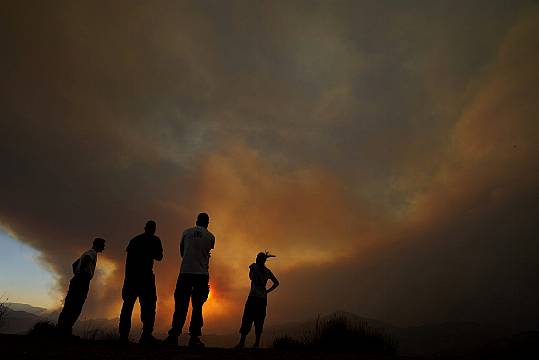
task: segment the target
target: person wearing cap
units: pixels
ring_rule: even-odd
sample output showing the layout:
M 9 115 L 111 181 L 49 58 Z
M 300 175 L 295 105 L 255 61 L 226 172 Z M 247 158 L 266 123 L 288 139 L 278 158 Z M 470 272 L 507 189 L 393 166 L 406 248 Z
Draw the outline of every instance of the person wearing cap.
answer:
M 268 258 L 276 256 L 269 254 L 267 251 L 258 253 L 256 258 L 256 262 L 249 266 L 249 277 L 251 281 L 251 286 L 248 298 L 245 304 L 240 331 L 240 341 L 236 348 L 244 348 L 246 338 L 251 329 L 253 323 L 254 323 L 256 339 L 253 347 L 257 349 L 260 345 L 260 341 L 263 330 L 263 326 L 266 314 L 267 300 L 267 294 L 273 291 L 279 286 L 279 282 L 271 271 L 265 264 Z M 272 287 L 266 288 L 268 280 L 272 280 Z
M 153 267 L 154 260 L 161 261 L 163 257 L 163 250 L 161 240 L 155 235 L 156 229 L 156 223 L 150 219 L 146 224 L 143 233 L 133 238 L 129 243 L 126 250 L 127 254 L 125 269 L 125 276 L 122 291 L 122 295 L 123 303 L 121 311 L 119 324 L 120 342 L 127 343 L 130 334 L 132 311 L 138 297 L 141 310 L 141 320 L 143 324 L 143 330 L 138 344 L 148 345 L 152 345 L 160 342 L 152 335 L 154 327 L 157 297 Z
M 196 226 L 186 229 L 183 233 L 180 242 L 180 253 L 182 261 L 174 295 L 175 303 L 175 307 L 172 321 L 172 325 L 165 343 L 176 346 L 178 345 L 178 338 L 182 331 L 188 311 L 190 300 L 192 305 L 192 312 L 189 330 L 190 338 L 188 344 L 191 347 L 204 347 L 204 343 L 200 340 L 203 318 L 202 308 L 209 295 L 209 260 L 211 255 L 211 251 L 215 245 L 215 236 L 207 229 L 209 224 L 209 216 L 205 213 L 201 213 L 197 215 Z
M 57 322 L 57 328 L 62 335 L 71 336 L 73 326 L 80 315 L 84 304 L 88 294 L 90 282 L 94 275 L 97 259 L 97 253 L 102 252 L 105 247 L 105 240 L 101 238 L 95 238 L 93 242 L 92 248 L 84 252 L 72 265 L 74 275 L 70 282 L 68 291 L 64 301 L 64 305 Z

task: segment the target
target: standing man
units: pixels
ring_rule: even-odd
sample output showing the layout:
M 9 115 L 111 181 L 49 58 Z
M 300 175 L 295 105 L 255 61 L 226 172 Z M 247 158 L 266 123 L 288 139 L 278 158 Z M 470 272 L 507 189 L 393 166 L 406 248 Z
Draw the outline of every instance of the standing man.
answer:
M 88 294 L 90 282 L 94 274 L 97 261 L 97 253 L 102 252 L 105 247 L 105 240 L 101 238 L 95 238 L 93 242 L 92 248 L 83 253 L 72 265 L 74 275 L 70 282 L 68 292 L 64 301 L 64 305 L 58 319 L 57 327 L 61 334 L 67 336 L 72 336 L 72 328 L 79 316 Z
M 174 295 L 175 301 L 175 309 L 172 322 L 172 326 L 168 333 L 168 337 L 166 343 L 178 346 L 178 338 L 183 328 L 187 315 L 190 299 L 192 304 L 192 312 L 189 330 L 190 338 L 188 345 L 191 347 L 205 347 L 200 339 L 203 322 L 202 308 L 209 295 L 209 263 L 210 253 L 215 244 L 215 237 L 207 228 L 209 224 L 209 216 L 205 213 L 200 213 L 197 218 L 195 227 L 190 228 L 184 231 L 180 243 L 180 254 L 183 259 L 182 261 Z
M 152 336 L 155 319 L 155 313 L 157 297 L 155 283 L 155 277 L 153 271 L 153 264 L 154 260 L 161 261 L 163 257 L 163 250 L 161 241 L 158 237 L 154 235 L 156 230 L 156 223 L 150 219 L 145 226 L 145 232 L 135 237 L 130 241 L 126 250 L 127 254 L 125 269 L 125 277 L 122 292 L 123 305 L 121 310 L 119 326 L 120 341 L 127 344 L 131 325 L 131 317 L 135 302 L 138 297 L 141 309 L 141 320 L 143 324 L 143 331 L 139 341 L 140 344 L 150 345 L 160 342 Z

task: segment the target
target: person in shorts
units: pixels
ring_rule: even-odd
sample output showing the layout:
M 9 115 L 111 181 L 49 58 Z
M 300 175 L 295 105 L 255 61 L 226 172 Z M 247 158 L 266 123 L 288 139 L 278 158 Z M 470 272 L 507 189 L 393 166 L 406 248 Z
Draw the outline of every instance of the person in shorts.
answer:
M 257 349 L 260 345 L 260 341 L 263 330 L 263 327 L 266 314 L 267 300 L 267 294 L 273 291 L 279 286 L 279 282 L 271 271 L 265 264 L 268 258 L 275 257 L 267 252 L 259 252 L 256 258 L 256 262 L 249 266 L 249 277 L 251 280 L 251 288 L 244 309 L 240 331 L 240 341 L 236 348 L 244 348 L 245 342 L 247 336 L 250 331 L 254 322 L 256 339 L 253 347 Z M 267 289 L 266 287 L 268 280 L 272 280 L 272 286 Z

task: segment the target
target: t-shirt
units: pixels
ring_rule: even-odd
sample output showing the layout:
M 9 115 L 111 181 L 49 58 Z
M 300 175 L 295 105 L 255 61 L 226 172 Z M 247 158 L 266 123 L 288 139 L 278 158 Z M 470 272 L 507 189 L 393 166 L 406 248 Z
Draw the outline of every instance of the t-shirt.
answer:
M 153 274 L 153 266 L 154 260 L 160 261 L 163 257 L 163 250 L 161 242 L 158 236 L 142 233 L 131 240 L 126 248 L 127 254 L 125 272 L 126 276 L 145 276 Z
M 215 237 L 207 228 L 199 226 L 195 226 L 184 231 L 180 243 L 180 251 L 183 258 L 181 266 L 180 273 L 199 274 L 209 275 L 209 263 L 210 253 L 215 244 Z
M 75 269 L 75 275 L 87 275 L 91 278 L 93 277 L 95 270 L 97 259 L 97 252 L 93 248 L 84 252 L 77 261 L 77 265 Z M 82 261 L 86 256 L 91 261 L 86 260 Z
M 250 271 L 249 276 L 251 280 L 251 287 L 249 295 L 250 296 L 267 299 L 267 295 L 266 286 L 268 280 L 274 277 L 271 271 L 267 268 L 254 263 L 249 266 Z

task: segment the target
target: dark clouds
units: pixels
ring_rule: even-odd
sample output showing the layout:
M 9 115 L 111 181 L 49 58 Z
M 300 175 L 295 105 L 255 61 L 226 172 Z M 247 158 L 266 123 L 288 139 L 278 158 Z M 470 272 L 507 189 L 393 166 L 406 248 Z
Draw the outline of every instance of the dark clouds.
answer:
M 12 4 L 3 9 L 0 36 L 3 44 L 1 93 L 0 156 L 2 162 L 0 222 L 20 239 L 41 251 L 45 262 L 61 277 L 60 288 L 64 287 L 71 261 L 97 234 L 109 239 L 106 255 L 109 272 L 104 289 L 92 298 L 86 311 L 95 316 L 109 316 L 117 310 L 125 244 L 142 229 L 145 219 L 155 218 L 165 246 L 165 263 L 158 265 L 161 326 L 168 324 L 172 289 L 178 266 L 177 236 L 201 209 L 209 211 L 218 241 L 214 256 L 214 297 L 210 314 L 224 329 L 237 322 L 237 301 L 246 294 L 245 268 L 259 249 L 269 248 L 281 255 L 272 263 L 284 284 L 273 297 L 273 319 L 284 320 L 342 308 L 390 321 L 405 323 L 459 319 L 498 321 L 529 327 L 537 323 L 537 297 L 530 275 L 537 272 L 537 144 L 537 5 L 525 2 L 418 2 L 402 5 L 377 2 L 158 2 L 149 7 L 143 2 L 36 4 L 32 6 Z

